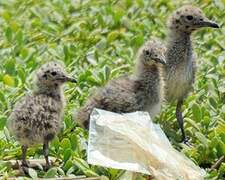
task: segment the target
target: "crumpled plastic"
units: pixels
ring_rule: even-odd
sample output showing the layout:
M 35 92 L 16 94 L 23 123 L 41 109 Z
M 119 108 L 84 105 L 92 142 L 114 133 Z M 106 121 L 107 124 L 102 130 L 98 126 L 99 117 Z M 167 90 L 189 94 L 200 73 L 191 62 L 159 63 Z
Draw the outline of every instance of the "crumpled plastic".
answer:
M 183 154 L 173 148 L 166 136 L 159 125 L 153 123 L 148 113 L 146 112 L 137 112 L 122 114 L 115 113 L 98 109 L 94 109 L 90 117 L 89 137 L 88 144 L 88 163 L 112 168 L 121 169 L 153 175 L 158 180 L 184 179 L 185 180 L 199 180 L 204 179 L 206 172 L 197 166 Z

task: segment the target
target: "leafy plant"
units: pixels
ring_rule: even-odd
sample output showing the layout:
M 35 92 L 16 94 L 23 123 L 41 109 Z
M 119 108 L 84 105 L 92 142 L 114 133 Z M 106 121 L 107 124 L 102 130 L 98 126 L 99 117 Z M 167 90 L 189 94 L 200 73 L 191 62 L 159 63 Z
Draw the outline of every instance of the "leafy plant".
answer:
M 198 72 L 193 92 L 187 98 L 183 108 L 185 116 L 185 127 L 193 147 L 187 147 L 179 144 L 180 134 L 175 116 L 175 107 L 166 105 L 157 120 L 175 147 L 183 152 L 197 164 L 208 172 L 207 179 L 223 179 L 225 175 L 225 166 L 223 162 L 218 169 L 210 170 L 210 168 L 225 152 L 225 69 L 224 32 L 225 4 L 224 0 L 213 1 L 209 0 L 186 1 L 146 0 L 86 0 L 82 1 L 62 0 L 49 1 L 41 0 L 31 0 L 27 1 L 21 0 L 6 0 L 0 2 L 0 20 L 1 24 L 0 33 L 0 115 L 0 160 L 19 159 L 21 153 L 19 145 L 9 134 L 6 127 L 6 122 L 14 104 L 19 99 L 32 88 L 32 75 L 36 68 L 46 61 L 57 59 L 64 61 L 69 72 L 79 80 L 76 86 L 69 84 L 66 88 L 66 96 L 68 100 L 64 120 L 64 128 L 57 138 L 51 143 L 50 155 L 57 158 L 56 167 L 53 167 L 46 172 L 39 170 L 29 169 L 29 176 L 33 178 L 40 177 L 57 177 L 74 174 L 91 176 L 104 175 L 112 179 L 117 179 L 123 171 L 88 165 L 86 161 L 87 132 L 76 126 L 72 119 L 73 109 L 79 108 L 96 88 L 103 85 L 111 79 L 132 71 L 137 50 L 144 41 L 152 37 L 157 37 L 165 40 L 166 34 L 166 19 L 172 11 L 184 4 L 190 3 L 202 8 L 209 18 L 216 20 L 221 26 L 220 30 L 205 29 L 193 34 L 194 47 L 197 54 Z M 0 176 L 6 177 L 13 176 L 17 173 L 6 163 L 0 161 Z M 28 150 L 29 157 L 41 158 L 41 147 L 38 146 Z

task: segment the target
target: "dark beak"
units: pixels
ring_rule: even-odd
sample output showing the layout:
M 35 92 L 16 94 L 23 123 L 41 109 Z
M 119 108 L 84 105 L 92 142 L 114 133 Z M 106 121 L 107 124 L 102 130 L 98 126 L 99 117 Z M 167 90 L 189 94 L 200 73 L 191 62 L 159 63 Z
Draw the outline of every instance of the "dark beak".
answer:
M 61 78 L 58 78 L 58 80 L 60 80 L 64 82 L 68 82 L 77 83 L 76 79 L 69 77 L 65 76 Z
M 219 25 L 216 23 L 212 21 L 208 20 L 205 20 L 201 22 L 200 25 L 202 27 L 208 27 L 215 28 L 219 28 Z
M 73 78 L 67 77 L 67 80 L 68 82 L 77 83 L 77 80 Z
M 162 63 L 160 64 L 166 65 L 166 61 L 164 57 L 162 58 L 154 58 L 154 60 L 158 63 Z

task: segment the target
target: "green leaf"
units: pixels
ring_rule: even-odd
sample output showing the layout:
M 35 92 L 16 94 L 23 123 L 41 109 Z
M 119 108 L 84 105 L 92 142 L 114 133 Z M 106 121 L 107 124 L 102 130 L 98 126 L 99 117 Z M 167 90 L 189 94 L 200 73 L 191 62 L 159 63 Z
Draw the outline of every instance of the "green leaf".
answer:
M 217 89 L 222 93 L 225 93 L 225 86 L 221 86 Z
M 64 176 L 65 176 L 65 172 L 63 171 L 64 170 L 59 167 L 57 167 L 57 172 L 58 170 L 59 175 Z
M 23 84 L 24 82 L 25 84 L 26 78 L 26 74 L 24 69 L 22 68 L 18 68 L 18 70 L 17 71 L 20 78 Z
M 77 146 L 78 143 L 77 136 L 76 134 L 72 134 L 70 137 L 70 141 L 72 146 L 72 149 L 75 150 Z
M 71 144 L 69 139 L 68 138 L 64 138 L 61 142 L 60 144 L 63 149 L 66 150 L 67 149 L 71 149 Z
M 104 67 L 105 80 L 108 81 L 110 78 L 110 73 L 111 71 L 109 67 L 108 66 L 104 66 Z
M 82 160 L 84 159 L 79 158 L 75 157 L 77 158 L 74 158 L 74 164 L 81 170 L 86 174 L 84 175 L 91 176 L 98 176 L 98 174 L 93 171 L 89 168 L 89 166 L 86 161 Z
M 97 173 L 90 169 L 85 169 L 84 171 L 85 175 L 89 177 L 94 176 L 99 176 Z
M 114 41 L 115 40 L 120 36 L 120 32 L 118 31 L 113 31 L 109 33 L 107 37 L 107 40 L 109 43 Z
M 224 143 L 220 140 L 217 145 L 217 150 L 218 156 L 220 156 L 225 155 L 225 143 Z
M 64 55 L 65 59 L 64 57 L 65 61 L 66 63 L 68 61 L 70 56 L 68 47 L 66 46 L 63 47 Z
M 209 96 L 209 101 L 212 106 L 216 109 L 217 109 L 217 104 L 218 104 L 214 98 L 210 97 Z
M 138 47 L 142 45 L 144 42 L 144 36 L 140 34 L 136 36 L 135 36 L 132 41 L 134 44 L 135 45 Z
M 225 133 L 221 133 L 220 136 L 223 143 L 225 144 Z
M 136 0 L 137 3 L 139 7 L 143 7 L 144 5 L 144 1 L 142 0 Z
M 125 12 L 121 9 L 123 8 L 117 8 L 119 9 L 114 9 L 113 18 L 115 25 L 118 25 L 120 23 L 121 19 Z
M 8 41 L 11 42 L 12 42 L 13 37 L 13 33 L 11 28 L 9 26 L 5 31 L 5 35 Z
M 93 78 L 95 77 L 88 76 L 90 77 L 86 77 L 88 78 L 86 79 L 89 84 L 93 86 L 99 86 L 100 84 L 97 79 Z
M 23 32 L 21 30 L 17 32 L 16 36 L 16 40 L 19 46 L 21 46 L 23 43 Z
M 198 131 L 200 131 L 200 128 L 196 122 L 189 118 L 185 118 L 185 122 L 187 122 L 188 123 Z
M 225 115 L 225 105 L 223 105 L 221 109 L 221 110 Z
M 45 173 L 44 178 L 53 178 L 57 177 L 57 168 L 54 167 L 50 169 Z
M 200 142 L 205 146 L 203 147 L 207 147 L 208 145 L 207 139 L 202 133 L 198 132 L 196 132 L 195 135 Z
M 134 1 L 131 0 L 126 0 L 126 5 L 128 9 L 130 6 L 132 6 L 132 2 Z
M 67 150 L 64 150 L 63 156 L 64 155 L 63 161 L 66 162 L 68 159 L 69 161 L 69 157 L 70 158 L 72 154 L 72 150 L 69 148 L 65 149 Z
M 205 116 L 202 122 L 206 127 L 208 127 L 210 123 L 210 117 L 206 116 L 206 118 Z
M 7 128 L 5 126 L 4 129 L 4 134 L 7 140 L 10 141 L 11 137 L 10 139 L 10 134 Z
M 2 14 L 2 17 L 7 21 L 9 21 L 11 19 L 11 15 L 10 11 L 9 11 L 5 9 Z
M 5 125 L 6 125 L 7 118 L 5 116 L 1 115 L 0 116 L 0 130 L 3 130 Z
M 12 59 L 7 60 L 4 66 L 6 71 L 6 73 L 11 75 L 15 74 L 15 71 L 16 67 L 15 69 L 16 61 L 13 57 Z
M 68 162 L 67 160 L 63 168 L 66 172 L 67 171 L 73 166 L 73 164 L 72 160 L 68 160 Z
M 9 86 L 13 86 L 11 87 L 15 86 L 15 81 L 13 77 L 7 74 L 5 76 L 4 74 L 3 80 L 4 84 L 8 85 Z
M 220 165 L 219 170 L 219 176 L 222 180 L 225 174 L 225 163 L 224 162 Z
M 67 170 L 66 175 L 68 176 L 73 173 L 75 169 L 74 166 L 72 166 Z M 73 164 L 72 163 L 72 165 L 73 165 Z
M 194 103 L 192 107 L 192 111 L 194 118 L 197 122 L 200 122 L 202 118 L 202 115 L 200 106 L 198 104 Z
M 56 136 L 53 140 L 52 142 L 51 140 L 51 146 L 53 146 L 56 150 L 57 151 L 58 150 L 60 145 L 59 138 Z
M 37 179 L 38 178 L 37 173 L 34 169 L 30 168 L 29 167 L 28 172 L 29 176 L 33 179 Z
M 0 90 L 0 100 L 3 104 L 4 103 L 6 99 L 5 100 L 5 96 L 3 92 L 3 91 Z

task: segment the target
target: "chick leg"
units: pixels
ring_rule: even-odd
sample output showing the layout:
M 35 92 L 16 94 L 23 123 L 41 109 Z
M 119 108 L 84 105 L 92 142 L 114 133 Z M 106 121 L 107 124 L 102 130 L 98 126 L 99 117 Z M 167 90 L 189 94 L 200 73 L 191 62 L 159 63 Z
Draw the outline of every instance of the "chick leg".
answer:
M 176 108 L 176 116 L 179 126 L 181 130 L 182 136 L 182 141 L 186 144 L 188 143 L 188 139 L 186 137 L 184 129 L 183 120 L 182 110 L 183 100 L 178 100 Z
M 27 148 L 29 148 L 25 145 L 23 145 L 21 146 L 22 152 L 22 166 L 28 167 L 28 164 L 26 160 L 26 156 Z
M 153 180 L 155 178 L 153 176 L 149 175 L 148 175 L 146 179 L 147 180 Z
M 50 168 L 50 164 L 48 156 L 49 152 L 49 141 L 45 139 L 44 141 L 43 148 L 43 153 L 45 158 L 46 164 L 46 170 Z

